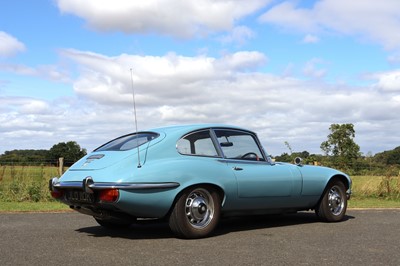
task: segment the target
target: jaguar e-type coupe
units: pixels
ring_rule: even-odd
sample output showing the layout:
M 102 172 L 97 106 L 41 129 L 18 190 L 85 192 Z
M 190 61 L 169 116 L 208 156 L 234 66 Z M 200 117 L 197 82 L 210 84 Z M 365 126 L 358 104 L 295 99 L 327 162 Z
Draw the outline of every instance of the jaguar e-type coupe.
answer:
M 170 229 L 180 238 L 200 238 L 210 235 L 216 227 L 221 217 L 231 215 L 285 213 L 306 210 L 314 210 L 320 219 L 327 222 L 338 222 L 344 218 L 351 191 L 351 180 L 349 176 L 337 170 L 319 166 L 303 165 L 299 158 L 294 164 L 274 162 L 263 148 L 256 134 L 240 127 L 215 124 L 202 124 L 165 127 L 125 135 L 110 141 L 96 149 L 78 161 L 59 178 L 55 177 L 50 180 L 49 185 L 52 197 L 70 206 L 73 210 L 92 216 L 102 226 L 109 228 L 128 227 L 140 219 L 148 218 L 157 219 L 167 219 Z

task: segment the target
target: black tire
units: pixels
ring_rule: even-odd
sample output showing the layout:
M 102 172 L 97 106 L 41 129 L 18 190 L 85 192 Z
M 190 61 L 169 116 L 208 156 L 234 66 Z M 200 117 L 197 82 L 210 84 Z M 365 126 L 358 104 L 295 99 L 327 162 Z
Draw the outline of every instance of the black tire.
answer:
M 178 199 L 169 218 L 169 225 L 171 229 L 178 237 L 185 238 L 200 238 L 209 235 L 215 228 L 219 222 L 221 207 L 221 201 L 218 192 L 214 189 L 205 186 L 203 187 L 197 187 L 186 190 Z
M 347 200 L 346 189 L 343 183 L 339 180 L 333 180 L 328 183 L 323 196 L 320 201 L 315 210 L 317 215 L 322 221 L 329 222 L 338 222 L 344 219 L 347 207 Z
M 121 220 L 111 220 L 113 219 L 108 220 L 104 220 L 94 217 L 94 218 L 98 224 L 105 228 L 110 229 L 126 229 L 130 227 L 131 225 L 131 223 L 127 221 Z

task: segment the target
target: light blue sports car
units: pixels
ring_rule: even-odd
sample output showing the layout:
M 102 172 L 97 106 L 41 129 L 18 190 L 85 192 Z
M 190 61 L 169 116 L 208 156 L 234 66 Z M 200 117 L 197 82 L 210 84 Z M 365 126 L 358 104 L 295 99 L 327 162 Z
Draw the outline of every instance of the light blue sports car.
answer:
M 198 238 L 208 236 L 214 230 L 222 216 L 252 214 L 282 213 L 313 209 L 321 220 L 329 222 L 341 221 L 345 215 L 348 200 L 351 193 L 351 180 L 349 176 L 337 170 L 318 166 L 302 165 L 300 159 L 294 164 L 274 162 L 262 147 L 255 133 L 239 127 L 214 124 L 187 125 L 158 128 L 122 136 L 103 145 L 78 161 L 59 178 L 52 178 L 49 184 L 52 197 L 56 198 L 78 212 L 93 216 L 100 225 L 109 228 L 128 227 L 140 218 L 166 218 L 172 231 L 180 238 Z

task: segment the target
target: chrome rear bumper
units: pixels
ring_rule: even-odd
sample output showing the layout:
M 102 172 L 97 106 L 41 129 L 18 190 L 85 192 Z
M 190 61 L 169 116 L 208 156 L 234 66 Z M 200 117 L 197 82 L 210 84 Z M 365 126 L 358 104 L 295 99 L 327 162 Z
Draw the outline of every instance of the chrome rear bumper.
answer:
M 52 191 L 59 189 L 81 189 L 87 192 L 93 192 L 93 190 L 114 189 L 132 190 L 155 189 L 166 189 L 175 188 L 180 186 L 180 184 L 176 182 L 147 183 L 122 182 L 94 182 L 91 177 L 87 177 L 80 182 L 78 181 L 74 181 L 60 182 L 59 178 L 55 177 L 49 180 L 49 190 Z

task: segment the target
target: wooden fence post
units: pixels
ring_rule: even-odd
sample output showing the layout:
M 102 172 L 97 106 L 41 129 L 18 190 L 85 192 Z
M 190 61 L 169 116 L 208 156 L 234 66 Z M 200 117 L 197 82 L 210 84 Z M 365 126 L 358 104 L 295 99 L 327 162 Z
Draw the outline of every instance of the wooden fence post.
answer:
M 58 168 L 59 176 L 60 176 L 64 173 L 64 169 L 63 165 L 64 163 L 64 159 L 65 158 L 61 157 L 59 159 L 59 170 Z

